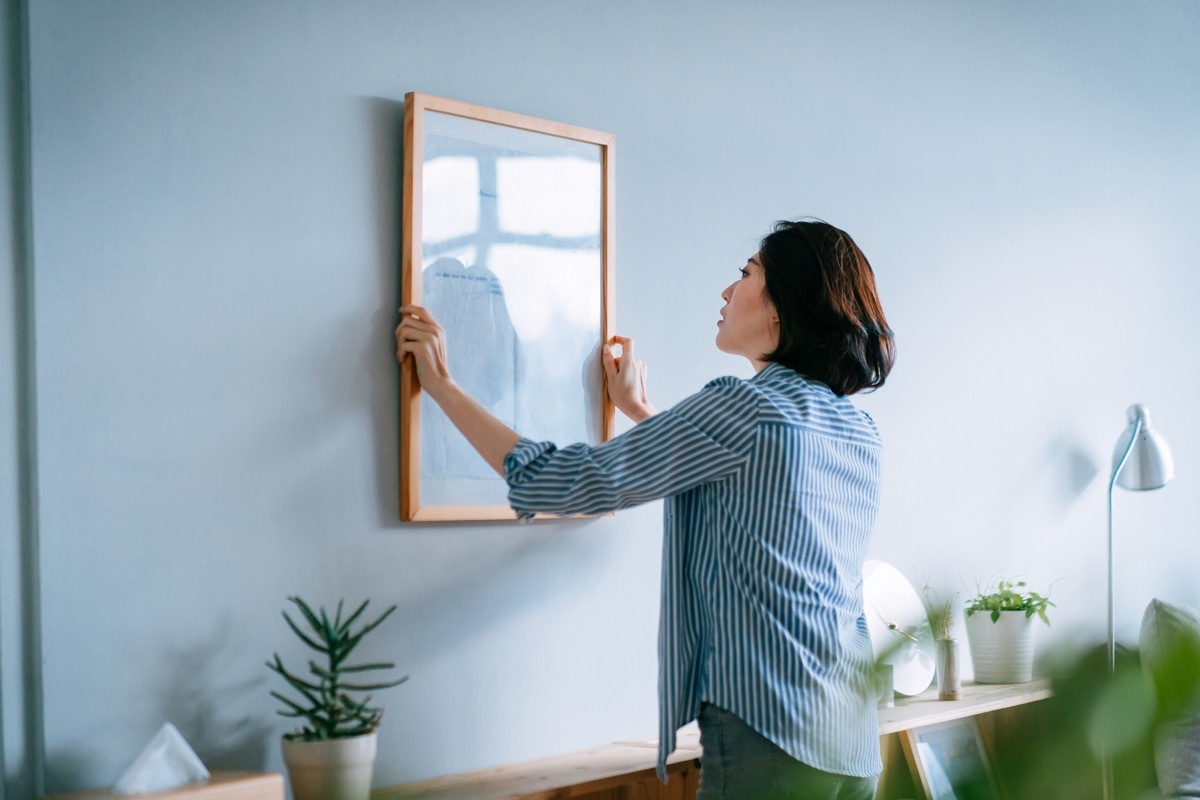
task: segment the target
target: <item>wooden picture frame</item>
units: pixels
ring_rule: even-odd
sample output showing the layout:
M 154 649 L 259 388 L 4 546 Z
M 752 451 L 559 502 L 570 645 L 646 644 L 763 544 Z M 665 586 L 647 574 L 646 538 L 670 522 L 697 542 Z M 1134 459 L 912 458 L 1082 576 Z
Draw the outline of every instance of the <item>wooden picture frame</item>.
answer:
M 903 732 L 901 743 L 912 774 L 926 800 L 1001 800 L 1001 794 L 976 721 L 972 716 L 910 729 Z
M 460 386 L 519 434 L 563 446 L 581 441 L 598 444 L 611 438 L 612 409 L 605 388 L 600 348 L 614 333 L 615 137 L 611 134 L 418 93 L 405 95 L 401 302 L 425 306 L 446 330 L 449 368 Z M 401 365 L 400 438 L 400 519 L 425 522 L 516 519 L 507 502 L 507 486 L 461 436 L 437 406 L 422 396 L 412 363 Z

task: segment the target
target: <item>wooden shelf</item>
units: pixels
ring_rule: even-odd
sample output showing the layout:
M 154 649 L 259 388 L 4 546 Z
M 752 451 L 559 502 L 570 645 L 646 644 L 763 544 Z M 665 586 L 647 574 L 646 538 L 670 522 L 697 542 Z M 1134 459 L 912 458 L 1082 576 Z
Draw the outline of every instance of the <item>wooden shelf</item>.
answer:
M 553 798 L 577 798 L 609 789 L 656 778 L 657 738 L 644 738 L 624 741 L 572 753 L 379 789 L 372 793 L 371 800 L 411 800 L 415 798 L 446 800 L 500 800 L 507 798 L 546 800 Z M 694 724 L 681 729 L 677 738 L 677 748 L 668 761 L 668 770 L 672 782 L 680 781 L 685 770 L 694 769 L 701 754 L 698 729 Z
M 595 798 L 626 796 L 620 789 L 638 784 L 656 786 L 655 767 L 658 739 L 651 737 L 623 741 L 572 753 L 374 790 L 371 800 L 504 800 L 512 797 L 527 800 L 553 800 L 557 798 Z M 936 687 L 911 698 L 897 698 L 894 708 L 879 710 L 879 732 L 885 741 L 906 730 L 959 718 L 975 716 L 1039 701 L 1051 696 L 1049 680 L 1039 679 L 1026 684 L 1006 685 L 963 684 L 960 701 L 938 701 Z M 671 781 L 665 789 L 649 797 L 693 798 L 701 752 L 698 728 L 694 723 L 680 730 L 676 750 L 668 762 Z
M 284 786 L 283 775 L 275 773 L 224 772 L 214 772 L 210 780 L 166 792 L 137 795 L 138 800 L 284 800 Z M 77 793 L 54 795 L 43 800 L 97 800 L 117 797 L 108 788 Z
M 986 713 L 1042 700 L 1052 696 L 1049 679 L 1036 679 L 1028 683 L 988 685 L 965 682 L 962 687 L 961 698 L 955 701 L 938 701 L 936 688 L 932 688 L 917 696 L 897 700 L 894 708 L 879 710 L 879 735 L 892 734 L 918 727 Z

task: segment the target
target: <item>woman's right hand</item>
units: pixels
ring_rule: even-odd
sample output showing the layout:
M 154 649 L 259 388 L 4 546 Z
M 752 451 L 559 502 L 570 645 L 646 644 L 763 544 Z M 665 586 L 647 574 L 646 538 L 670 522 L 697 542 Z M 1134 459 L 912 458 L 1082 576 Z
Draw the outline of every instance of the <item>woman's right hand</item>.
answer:
M 451 379 L 447 364 L 444 329 L 425 308 L 415 305 L 405 305 L 398 310 L 403 319 L 395 331 L 397 361 L 401 363 L 410 358 L 415 366 L 418 382 L 427 393 L 433 394 Z
M 614 335 L 611 342 L 602 347 L 602 359 L 606 375 L 609 396 L 615 407 L 635 422 L 640 422 L 658 412 L 648 400 L 646 394 L 646 367 L 643 361 L 635 357 L 633 339 Z M 613 345 L 620 345 L 622 353 L 619 357 L 614 354 L 612 349 Z

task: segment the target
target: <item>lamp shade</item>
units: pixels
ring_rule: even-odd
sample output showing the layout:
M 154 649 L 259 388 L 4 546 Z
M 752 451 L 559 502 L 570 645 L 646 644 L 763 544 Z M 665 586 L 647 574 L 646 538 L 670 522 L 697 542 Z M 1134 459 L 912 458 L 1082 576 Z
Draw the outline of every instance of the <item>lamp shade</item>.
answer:
M 1136 491 L 1159 489 L 1173 478 L 1175 471 L 1173 456 L 1166 442 L 1151 426 L 1149 413 L 1145 406 L 1138 404 L 1128 408 L 1128 425 L 1119 438 L 1114 451 L 1113 468 L 1117 469 L 1140 421 L 1141 425 L 1124 466 L 1116 478 L 1118 484 L 1123 488 Z

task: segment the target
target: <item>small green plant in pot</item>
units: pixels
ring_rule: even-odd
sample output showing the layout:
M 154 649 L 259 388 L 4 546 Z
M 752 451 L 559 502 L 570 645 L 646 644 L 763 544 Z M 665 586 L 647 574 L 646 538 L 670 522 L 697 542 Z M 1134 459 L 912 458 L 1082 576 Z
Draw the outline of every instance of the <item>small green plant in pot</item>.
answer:
M 1050 623 L 1047 614 L 1047 608 L 1055 606 L 1048 597 L 1025 588 L 1027 585 L 1025 581 L 1016 582 L 999 580 L 994 591 L 986 592 L 982 590 L 967 603 L 966 613 L 969 618 L 977 613 L 986 613 L 993 623 L 998 623 L 1002 611 L 1021 611 L 1028 619 L 1036 614 L 1048 627 Z
M 343 601 L 331 617 L 322 606 L 315 612 L 299 597 L 288 598 L 301 612 L 307 631 L 283 611 L 285 622 L 306 646 L 320 654 L 320 659 L 309 660 L 307 674 L 302 676 L 286 669 L 277 652 L 267 666 L 282 677 L 299 697 L 289 697 L 275 691 L 270 693 L 286 707 L 278 714 L 304 721 L 298 730 L 284 735 L 283 751 L 295 800 L 368 800 L 376 746 L 375 732 L 384 711 L 371 705 L 371 692 L 396 686 L 407 680 L 407 676 L 395 680 L 373 681 L 363 679 L 366 674 L 395 668 L 391 662 L 351 664 L 348 659 L 366 635 L 379 626 L 397 607 L 393 605 L 375 620 L 354 628 L 370 602 L 365 601 L 343 620 Z
M 1048 596 L 1029 589 L 1024 581 L 999 580 L 994 587 L 981 588 L 966 604 L 966 627 L 977 683 L 1021 683 L 1031 681 L 1034 650 L 1034 616 L 1049 626 L 1047 609 L 1054 606 Z

